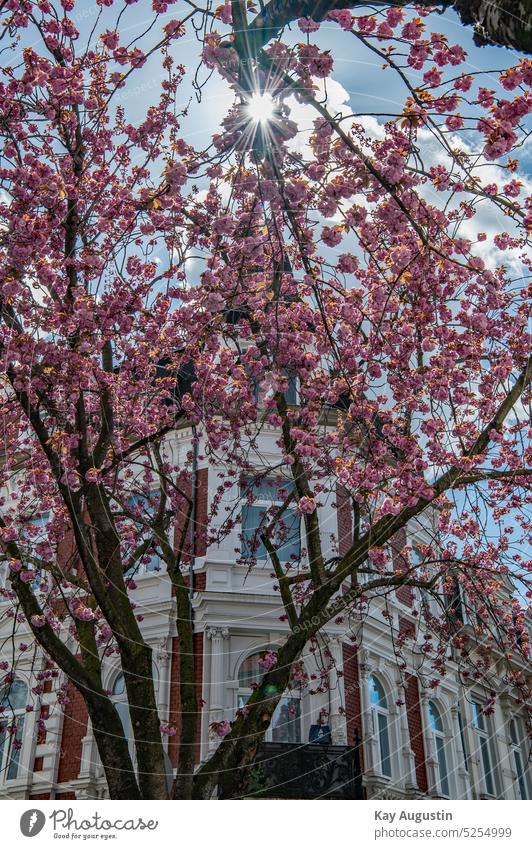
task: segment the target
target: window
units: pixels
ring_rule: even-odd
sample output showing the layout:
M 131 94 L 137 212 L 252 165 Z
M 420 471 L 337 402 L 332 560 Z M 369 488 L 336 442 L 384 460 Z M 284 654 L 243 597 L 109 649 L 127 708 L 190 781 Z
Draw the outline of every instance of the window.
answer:
M 158 492 L 151 492 L 147 494 L 138 493 L 128 498 L 127 503 L 129 510 L 139 517 L 139 519 L 151 520 L 157 513 L 159 496 Z M 150 546 L 143 557 L 124 573 L 125 578 L 130 578 L 138 575 L 152 572 L 156 572 L 160 570 L 160 557 Z M 134 523 L 139 535 L 134 544 L 129 552 L 129 557 L 133 553 L 134 549 L 140 545 L 142 541 L 151 538 L 153 534 L 150 528 L 141 521 Z
M 524 733 L 521 721 L 515 717 L 510 720 L 510 736 L 513 765 L 516 777 L 516 784 L 517 796 L 522 800 L 531 799 L 531 787 L 529 766 L 530 760 L 530 745 Z
M 445 737 L 443 724 L 440 712 L 433 701 L 429 701 L 429 715 L 432 735 L 433 735 L 436 754 L 438 762 L 440 793 L 445 796 L 450 796 L 449 782 L 446 757 L 445 748 Z
M 125 681 L 123 673 L 119 672 L 114 680 L 111 692 L 111 699 L 115 705 L 121 721 L 125 737 L 128 742 L 129 749 L 132 760 L 135 764 L 135 746 L 128 701 L 125 686 Z M 154 689 L 157 698 L 158 680 L 158 671 L 156 665 L 152 663 L 152 672 Z
M 469 761 L 468 757 L 463 723 L 462 714 L 459 708 L 457 713 L 459 729 L 462 753 L 465 770 L 469 772 Z
M 258 405 L 262 405 L 267 399 L 272 397 L 275 391 L 275 385 L 271 375 L 265 375 L 261 380 L 253 378 L 253 394 Z M 287 387 L 283 393 L 287 406 L 296 406 L 298 403 L 297 378 L 296 374 L 292 371 L 288 369 L 283 369 L 282 373 L 287 379 Z
M 481 705 L 477 702 L 473 702 L 473 723 L 477 737 L 486 793 L 491 796 L 496 796 L 496 776 L 494 764 L 497 762 L 493 748 L 493 740 L 491 730 L 491 723 L 489 717 L 483 713 Z
M 268 509 L 275 505 L 281 505 L 294 486 L 293 482 L 281 479 L 268 479 L 254 480 L 249 478 L 241 490 L 241 496 L 247 499 L 250 494 L 253 502 L 243 504 L 241 517 L 242 527 L 242 556 L 246 558 L 267 559 L 268 553 L 260 537 L 261 532 L 271 523 L 271 516 L 266 516 Z M 300 517 L 295 506 L 291 504 L 284 512 L 272 530 L 270 539 L 281 561 L 298 560 L 301 554 Z
M 301 688 L 295 681 L 291 681 L 288 688 L 279 701 L 273 714 L 271 722 L 264 739 L 268 742 L 287 743 L 296 744 L 302 741 L 301 718 Z M 259 685 L 266 671 L 260 665 L 265 652 L 260 652 L 252 655 L 245 660 L 240 667 L 239 676 L 238 706 L 241 710 L 250 698 L 255 685 Z
M 3 709 L 0 713 L 0 781 L 8 781 L 16 779 L 19 775 L 20 767 L 20 758 L 23 739 L 24 724 L 26 715 L 25 709 L 28 696 L 28 686 L 22 681 L 17 679 L 0 692 L 0 705 Z
M 123 674 L 119 673 L 114 682 L 111 697 L 114 703 L 120 718 L 124 732 L 124 735 L 128 742 L 131 755 L 133 756 L 134 752 L 134 747 L 132 730 L 126 691 L 125 690 L 125 682 Z
M 374 734 L 377 740 L 378 748 L 378 760 L 380 771 L 384 776 L 392 777 L 388 723 L 389 718 L 387 700 L 382 686 L 376 677 L 370 674 L 368 681 L 370 701 Z
M 48 541 L 47 526 L 50 519 L 50 513 L 46 512 L 39 516 L 34 516 L 28 521 L 21 531 L 20 535 L 21 549 L 21 553 L 26 552 L 26 556 L 30 556 L 35 555 L 39 557 L 39 551 L 37 547 Z M 27 562 L 24 568 L 35 570 L 36 576 L 31 583 L 32 588 L 35 593 L 46 587 L 45 583 L 47 575 L 46 570 L 39 570 L 33 562 Z
M 444 582 L 444 599 L 446 616 L 451 626 L 461 627 L 464 623 L 464 614 L 462 600 L 462 591 L 458 577 L 455 575 L 451 575 L 448 581 Z

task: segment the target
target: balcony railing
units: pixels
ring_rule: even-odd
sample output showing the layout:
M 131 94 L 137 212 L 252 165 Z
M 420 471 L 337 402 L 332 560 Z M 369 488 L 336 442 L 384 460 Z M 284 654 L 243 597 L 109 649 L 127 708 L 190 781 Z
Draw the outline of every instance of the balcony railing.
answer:
M 246 789 L 236 795 L 235 788 L 225 787 L 222 792 L 222 798 L 334 799 L 362 799 L 363 795 L 359 751 L 358 747 L 318 744 L 261 743 L 253 767 L 250 769 Z

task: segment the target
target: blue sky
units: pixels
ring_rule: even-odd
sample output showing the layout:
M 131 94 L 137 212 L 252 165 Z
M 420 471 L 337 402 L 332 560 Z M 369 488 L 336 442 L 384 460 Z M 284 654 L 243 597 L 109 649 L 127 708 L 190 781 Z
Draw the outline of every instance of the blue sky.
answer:
M 349 95 L 349 103 L 353 111 L 373 113 L 377 112 L 397 114 L 405 99 L 405 89 L 393 70 L 383 71 L 380 59 L 364 48 L 354 37 L 331 22 L 324 22 L 313 38 L 322 48 L 331 50 L 335 63 L 332 77 L 344 87 Z M 189 23 L 186 36 L 174 43 L 173 54 L 190 72 L 181 88 L 182 106 L 193 98 L 189 116 L 182 122 L 189 141 L 200 146 L 206 144 L 224 116 L 231 96 L 227 86 L 217 74 L 212 75 L 202 94 L 202 104 L 196 104 L 192 81 L 194 72 L 200 61 L 201 46 Z M 455 13 L 448 9 L 443 14 L 433 13 L 424 19 L 428 30 L 444 33 L 452 43 L 460 43 L 468 52 L 467 72 L 496 70 L 512 64 L 520 55 L 499 47 L 478 47 L 473 43 L 473 29 L 463 26 Z M 155 59 L 134 75 L 130 85 L 119 95 L 132 119 L 141 116 L 144 109 L 156 97 L 159 83 L 158 60 Z M 113 27 L 121 4 L 117 3 L 109 9 L 96 6 L 93 0 L 80 0 L 71 14 L 80 32 L 80 44 L 84 43 L 96 24 L 96 33 Z M 151 2 L 143 0 L 126 8 L 121 18 L 120 28 L 122 44 L 141 34 L 152 19 Z M 184 17 L 191 9 L 184 2 L 170 6 L 167 13 L 159 16 L 158 23 L 142 43 L 143 47 L 154 42 L 161 27 L 169 20 Z M 295 23 L 283 38 L 288 43 L 302 42 L 305 38 Z M 420 72 L 410 71 L 411 78 L 421 80 Z M 228 30 L 220 21 L 216 27 L 221 33 Z M 494 73 L 489 84 L 497 88 L 497 79 Z

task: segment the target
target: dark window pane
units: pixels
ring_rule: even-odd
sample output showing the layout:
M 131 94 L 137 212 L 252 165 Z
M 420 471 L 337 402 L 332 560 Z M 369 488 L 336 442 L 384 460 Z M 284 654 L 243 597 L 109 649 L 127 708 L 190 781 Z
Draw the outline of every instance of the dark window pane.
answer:
M 254 557 L 258 559 L 267 559 L 268 555 L 266 548 L 260 538 L 261 532 L 267 528 L 271 518 L 265 516 L 268 508 L 245 504 L 242 510 L 242 553 L 244 557 Z M 296 510 L 288 509 L 272 530 L 270 537 L 271 542 L 275 549 L 280 560 L 285 561 L 294 557 L 299 558 L 301 545 L 300 534 L 300 518 Z
M 381 763 L 381 770 L 383 774 L 389 777 L 392 776 L 391 767 L 387 717 L 385 715 L 378 713 L 378 728 Z
M 301 743 L 301 729 L 300 700 L 292 698 L 282 698 L 278 704 L 274 712 L 271 725 L 272 729 L 272 741 L 286 743 Z
M 486 790 L 489 795 L 495 795 L 492 771 L 489 752 L 488 743 L 484 737 L 480 737 L 481 754 L 483 766 Z
M 18 774 L 22 743 L 24 720 L 24 716 L 17 718 L 15 725 L 17 730 L 11 735 L 10 748 L 10 754 L 9 765 L 7 771 L 7 780 L 14 780 Z
M 518 783 L 519 791 L 520 798 L 524 800 L 528 798 L 527 793 L 524 771 L 522 765 L 522 761 L 521 757 L 520 752 L 516 750 L 514 754 L 515 765 Z
M 441 791 L 443 795 L 448 796 L 450 795 L 445 752 L 444 740 L 438 736 L 436 738 L 436 744 L 439 768 L 440 781 Z
M 482 712 L 481 706 L 477 703 L 473 703 L 473 718 L 475 727 L 481 730 L 485 730 L 485 718 Z

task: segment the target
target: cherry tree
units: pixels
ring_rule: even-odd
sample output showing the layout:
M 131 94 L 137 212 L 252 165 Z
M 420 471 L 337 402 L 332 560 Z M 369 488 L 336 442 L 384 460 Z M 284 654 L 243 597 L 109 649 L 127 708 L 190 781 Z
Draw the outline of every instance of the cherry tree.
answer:
M 224 775 L 245 775 L 304 648 L 341 616 L 355 643 L 359 623 L 399 587 L 410 587 L 420 633 L 427 632 L 423 659 L 434 687 L 445 673 L 447 653 L 452 644 L 464 676 L 489 677 L 490 661 L 496 651 L 506 664 L 508 685 L 524 693 L 529 589 L 522 544 L 530 460 L 525 452 L 525 402 L 531 381 L 526 328 L 527 233 L 532 222 L 530 201 L 525 199 L 532 62 L 501 49 L 501 70 L 484 73 L 470 70 L 464 45 L 451 44 L 425 2 L 413 8 L 335 4 L 267 4 L 259 14 L 250 3 L 226 3 L 216 9 L 193 4 L 182 21 L 172 16 L 172 3 L 153 0 L 153 15 L 129 40 L 128 27 L 141 5 L 101 0 L 88 26 L 74 0 L 11 0 L 5 4 L 1 85 L 1 399 L 3 454 L 0 544 L 9 579 L 3 593 L 16 647 L 12 663 L 1 662 L 9 686 L 20 655 L 30 649 L 17 635 L 25 632 L 86 701 L 111 798 L 211 798 Z M 263 479 L 282 478 L 281 502 L 269 510 L 246 552 L 234 552 L 254 569 L 259 546 L 265 546 L 281 602 L 287 639 L 264 659 L 264 676 L 234 720 L 218 727 L 220 746 L 197 770 L 193 761 L 200 706 L 196 700 L 190 570 L 197 544 L 212 545 L 239 528 L 236 509 L 225 510 L 228 491 L 244 490 L 251 505 Z M 167 787 L 163 737 L 177 730 L 160 723 L 152 673 L 152 653 L 134 603 L 135 571 L 157 553 L 177 602 L 176 626 L 180 645 L 180 730 L 177 778 L 171 791 Z M 329 91 L 334 79 L 334 52 L 322 49 L 320 20 L 382 64 L 382 80 L 398 80 L 405 97 L 396 115 L 331 109 Z M 214 77 L 228 92 L 227 113 L 208 146 L 199 149 L 182 129 L 194 109 L 200 113 L 206 89 Z M 123 670 L 135 747 L 136 767 L 116 708 L 102 682 L 102 662 L 116 654 Z M 195 473 L 199 461 L 224 468 L 203 525 L 196 518 Z M 127 93 L 147 78 L 160 80 L 157 96 L 132 121 Z M 348 511 L 352 534 L 340 541 L 319 519 L 326 503 Z M 301 554 L 285 561 L 280 556 L 295 509 L 304 529 Z M 197 32 L 203 68 L 179 64 L 186 33 Z M 171 435 L 183 422 L 195 430 L 189 454 L 176 460 Z M 475 624 L 463 625 L 451 600 L 458 581 L 475 616 Z M 431 528 L 431 538 L 415 550 L 404 535 L 416 520 Z M 276 462 L 260 458 L 260 439 L 265 427 L 276 432 Z M 193 78 L 199 104 L 180 107 L 182 92 Z M 453 4 L 482 23 L 484 4 Z M 512 28 L 492 39 L 526 49 Z M 409 635 L 396 638 L 400 665 Z M 297 385 L 298 403 L 289 400 L 289 385 Z M 285 26 L 297 19 L 297 41 Z

